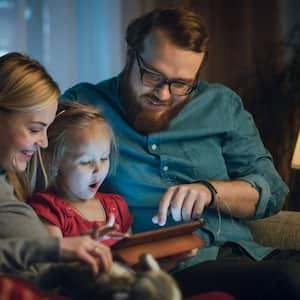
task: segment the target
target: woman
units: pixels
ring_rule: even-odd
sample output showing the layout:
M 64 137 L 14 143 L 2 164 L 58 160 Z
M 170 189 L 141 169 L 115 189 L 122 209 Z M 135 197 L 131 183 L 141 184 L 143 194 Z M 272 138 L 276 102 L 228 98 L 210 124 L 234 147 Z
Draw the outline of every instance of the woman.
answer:
M 56 238 L 50 237 L 34 211 L 25 203 L 18 200 L 14 194 L 21 195 L 20 191 L 14 188 L 8 178 L 12 179 L 15 173 L 25 171 L 28 162 L 32 159 L 36 160 L 38 149 L 47 147 L 47 128 L 55 118 L 59 88 L 46 71 L 37 61 L 18 53 L 10 53 L 0 57 L 0 273 L 14 274 L 31 279 L 39 268 L 31 268 L 32 264 L 62 261 L 73 261 L 78 260 L 88 264 L 94 273 L 98 272 L 100 268 L 106 270 L 110 268 L 112 260 L 109 248 L 88 236 L 69 238 Z M 35 168 L 31 168 L 28 178 L 34 179 Z M 43 268 L 46 264 L 37 264 Z M 32 180 L 28 183 L 35 184 Z

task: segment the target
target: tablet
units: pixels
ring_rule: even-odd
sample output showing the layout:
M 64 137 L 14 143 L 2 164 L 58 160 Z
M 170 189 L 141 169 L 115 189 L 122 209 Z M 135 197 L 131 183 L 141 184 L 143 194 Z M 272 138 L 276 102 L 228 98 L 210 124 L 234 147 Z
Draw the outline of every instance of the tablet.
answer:
M 134 234 L 129 237 L 124 239 L 113 245 L 111 249 L 114 257 L 116 260 L 120 260 L 130 265 L 135 265 L 138 261 L 140 255 L 144 253 L 151 253 L 155 259 L 177 254 L 205 246 L 205 242 L 195 231 L 203 226 L 204 222 L 203 220 L 200 220 L 160 229 Z

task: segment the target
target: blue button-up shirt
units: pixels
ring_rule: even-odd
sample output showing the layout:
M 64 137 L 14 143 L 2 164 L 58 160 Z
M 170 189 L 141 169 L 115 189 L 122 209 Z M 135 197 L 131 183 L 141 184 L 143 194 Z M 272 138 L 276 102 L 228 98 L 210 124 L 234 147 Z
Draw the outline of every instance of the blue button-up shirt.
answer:
M 219 84 L 211 84 L 202 81 L 192 95 L 189 101 L 182 110 L 171 122 L 168 130 L 149 134 L 141 134 L 137 132 L 127 123 L 125 114 L 119 94 L 119 76 L 95 85 L 85 83 L 77 85 L 66 92 L 63 98 L 76 99 L 81 102 L 94 104 L 102 110 L 113 129 L 116 135 L 119 148 L 119 156 L 116 168 L 111 170 L 109 175 L 102 186 L 102 190 L 121 194 L 126 199 L 134 217 L 133 231 L 137 232 L 159 228 L 151 222 L 152 215 L 156 214 L 161 197 L 170 186 L 190 183 L 199 180 L 243 180 L 248 182 L 261 193 L 254 219 L 266 217 L 276 213 L 282 208 L 284 198 L 288 191 L 274 167 L 270 153 L 265 149 L 251 115 L 244 108 L 239 96 L 229 89 Z M 222 213 L 218 214 L 217 209 L 206 209 L 201 217 L 205 219 L 205 226 L 198 232 L 206 241 L 207 246 L 199 250 L 197 256 L 181 264 L 181 268 L 200 262 L 216 258 L 220 245 L 227 241 L 232 241 L 241 245 L 254 258 L 259 260 L 271 252 L 271 248 L 261 246 L 255 243 L 245 221 L 231 216 L 229 207 L 228 214 Z M 174 221 L 170 217 L 166 226 L 174 225 Z

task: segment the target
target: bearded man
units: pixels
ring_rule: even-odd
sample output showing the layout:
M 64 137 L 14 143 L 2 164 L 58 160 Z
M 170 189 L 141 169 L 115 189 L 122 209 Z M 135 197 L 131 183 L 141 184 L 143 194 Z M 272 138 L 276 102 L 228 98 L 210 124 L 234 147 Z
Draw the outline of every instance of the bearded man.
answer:
M 206 246 L 191 252 L 167 258 L 160 262 L 169 269 L 177 280 L 185 296 L 212 290 L 223 290 L 229 292 L 238 299 L 275 299 L 283 295 L 288 299 L 300 299 L 300 277 L 298 264 L 300 253 L 292 251 L 283 251 L 262 246 L 255 243 L 245 220 L 263 218 L 276 213 L 282 208 L 288 190 L 274 167 L 270 153 L 265 149 L 251 115 L 245 109 L 238 95 L 224 85 L 201 81 L 201 68 L 207 59 L 208 51 L 208 32 L 203 18 L 197 13 L 182 9 L 165 8 L 152 11 L 132 21 L 127 28 L 127 58 L 125 67 L 119 75 L 95 85 L 85 83 L 76 85 L 64 94 L 64 98 L 72 99 L 93 104 L 103 111 L 114 130 L 119 146 L 119 163 L 111 172 L 101 187 L 107 192 L 120 193 L 126 200 L 134 216 L 133 233 L 189 221 L 201 217 L 206 223 L 197 233 L 206 241 Z

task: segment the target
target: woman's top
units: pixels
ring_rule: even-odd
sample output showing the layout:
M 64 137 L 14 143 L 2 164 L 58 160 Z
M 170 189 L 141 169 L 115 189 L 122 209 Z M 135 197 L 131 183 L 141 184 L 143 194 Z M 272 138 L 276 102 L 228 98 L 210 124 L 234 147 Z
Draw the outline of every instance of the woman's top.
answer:
M 36 263 L 53 262 L 59 260 L 59 242 L 57 238 L 50 237 L 43 225 L 34 211 L 29 205 L 18 200 L 14 195 L 13 188 L 8 181 L 5 171 L 0 169 L 0 273 L 11 274 L 16 274 L 21 277 L 32 278 L 39 269 L 46 264 L 39 264 L 39 267 L 32 268 L 31 266 Z

